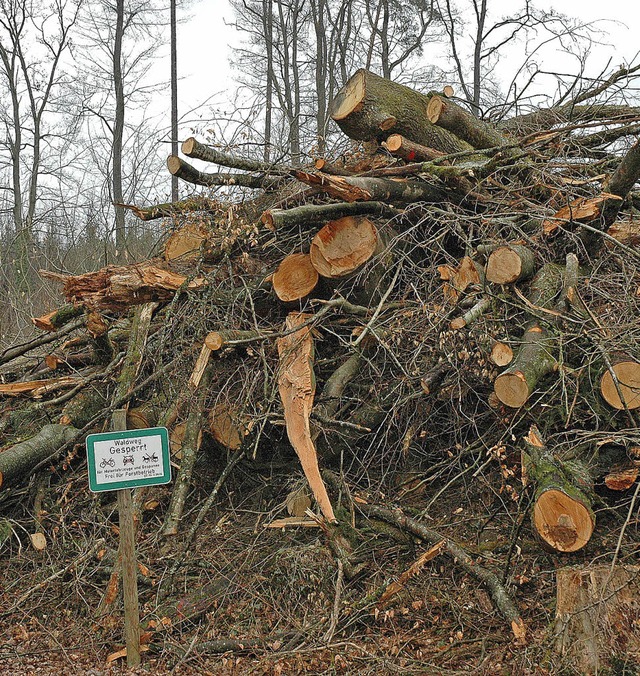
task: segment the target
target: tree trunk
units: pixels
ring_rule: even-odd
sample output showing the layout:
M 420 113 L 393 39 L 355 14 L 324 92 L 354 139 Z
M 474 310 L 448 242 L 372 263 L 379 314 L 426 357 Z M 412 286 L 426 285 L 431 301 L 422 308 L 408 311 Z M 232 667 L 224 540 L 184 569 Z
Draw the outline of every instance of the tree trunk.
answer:
M 640 363 L 628 357 L 620 356 L 612 365 L 611 370 L 605 370 L 600 380 L 600 389 L 603 397 L 610 406 L 617 410 L 634 409 L 640 407 Z M 615 373 L 615 380 L 613 375 L 611 371 Z
M 414 90 L 378 76 L 361 68 L 349 80 L 338 93 L 330 105 L 330 115 L 346 135 L 353 139 L 367 141 L 384 140 L 392 130 L 419 144 L 448 153 L 472 150 L 472 146 L 444 129 L 431 124 L 427 117 L 427 108 L 429 97 Z
M 528 247 L 520 245 L 507 245 L 495 249 L 489 256 L 486 268 L 486 277 L 487 281 L 499 284 L 509 284 L 518 281 L 522 281 L 532 277 L 536 270 L 537 264 L 535 255 Z

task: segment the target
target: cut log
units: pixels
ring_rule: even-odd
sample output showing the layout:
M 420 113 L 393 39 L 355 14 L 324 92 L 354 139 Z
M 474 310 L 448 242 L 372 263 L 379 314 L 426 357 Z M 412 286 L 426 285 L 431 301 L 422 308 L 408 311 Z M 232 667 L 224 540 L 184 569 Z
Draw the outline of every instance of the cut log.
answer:
M 507 139 L 491 125 L 476 117 L 454 102 L 434 94 L 430 97 L 427 109 L 427 117 L 431 123 L 449 131 L 459 138 L 464 140 L 477 149 L 491 148 L 506 145 Z
M 266 189 L 281 184 L 283 179 L 278 176 L 256 176 L 239 173 L 206 173 L 197 169 L 177 156 L 171 155 L 167 160 L 167 167 L 170 173 L 186 182 L 196 185 L 211 187 L 222 186 L 236 186 L 257 189 Z
M 0 452 L 0 488 L 5 489 L 10 487 L 30 474 L 33 468 L 53 454 L 62 446 L 74 439 L 78 430 L 67 425 L 49 424 L 42 427 L 36 435 L 29 439 L 8 448 Z
M 400 134 L 392 134 L 381 145 L 394 155 L 410 162 L 419 162 L 432 161 L 444 156 L 446 154 L 441 151 L 418 144 L 404 137 Z
M 205 345 L 213 352 L 219 351 L 224 347 L 234 344 L 235 341 L 241 341 L 261 338 L 261 334 L 257 331 L 247 330 L 239 330 L 227 329 L 229 330 L 212 331 L 208 333 L 205 339 Z
M 383 250 L 383 244 L 380 239 L 377 229 L 371 221 L 365 217 L 346 217 L 327 223 L 316 235 L 312 241 L 310 249 L 310 261 L 317 272 L 325 278 L 334 279 L 346 278 L 357 273 L 365 263 Z
M 446 193 L 440 188 L 426 181 L 408 180 L 399 180 L 369 177 L 341 177 L 297 171 L 293 174 L 298 180 L 334 197 L 348 202 L 365 201 L 381 201 L 393 203 L 408 203 L 421 201 L 428 202 L 444 202 L 447 198 Z
M 498 341 L 493 344 L 490 355 L 490 358 L 493 363 L 498 366 L 506 366 L 512 362 L 514 354 L 512 349 L 508 344 Z
M 310 204 L 288 209 L 273 209 L 263 212 L 261 219 L 262 223 L 270 229 L 293 228 L 298 228 L 302 226 L 315 225 L 347 216 L 365 215 L 372 214 L 392 218 L 402 213 L 402 212 L 380 201 L 372 201 L 370 202 L 347 202 L 336 204 Z
M 165 243 L 164 252 L 164 258 L 168 261 L 176 260 L 185 261 L 190 261 L 199 258 L 203 245 L 207 242 L 210 233 L 207 227 L 201 222 L 191 222 L 173 232 Z
M 592 501 L 588 491 L 592 480 L 584 465 L 574 460 L 563 463 L 546 447 L 536 427 L 532 426 L 525 440 L 526 449 L 523 455 L 523 470 L 527 480 L 533 481 L 536 486 L 533 511 L 533 525 L 538 534 L 550 547 L 561 552 L 574 552 L 585 546 L 590 539 L 595 526 L 595 515 L 591 506 Z
M 640 407 L 640 362 L 627 358 L 620 358 L 612 364 L 612 369 L 605 370 L 600 380 L 600 391 L 605 401 L 612 407 L 618 410 L 633 409 Z
M 605 476 L 604 481 L 605 484 L 608 489 L 616 491 L 625 491 L 632 487 L 638 478 L 639 471 L 638 467 L 623 467 L 619 468 L 614 468 Z
M 431 124 L 426 114 L 429 97 L 414 90 L 378 76 L 364 69 L 359 69 L 348 81 L 338 93 L 330 105 L 329 112 L 332 118 L 346 135 L 353 139 L 365 141 L 384 140 L 390 130 L 420 144 L 448 153 L 471 150 L 472 146 L 444 129 Z
M 537 322 L 532 322 L 526 329 L 516 357 L 507 370 L 498 375 L 494 383 L 494 391 L 499 400 L 505 405 L 514 408 L 519 408 L 525 404 L 541 379 L 556 368 L 555 350 L 556 346 L 556 339 L 547 329 Z
M 506 245 L 495 249 L 489 256 L 486 268 L 486 280 L 498 284 L 508 284 L 525 280 L 533 276 L 537 266 L 535 254 L 528 247 L 521 245 Z
M 312 293 L 318 284 L 319 278 L 318 272 L 312 263 L 310 254 L 294 253 L 284 258 L 272 278 L 273 289 L 279 299 L 286 303 L 296 302 L 304 299 Z
M 640 636 L 637 629 L 637 609 L 640 604 L 640 568 L 636 566 L 606 564 L 561 568 L 556 573 L 557 595 L 554 632 L 556 651 L 562 655 L 567 667 L 575 674 L 626 673 L 625 664 L 615 664 L 614 659 L 619 646 L 621 659 L 632 669 L 640 662 Z
M 319 470 L 317 453 L 311 437 L 310 419 L 315 393 L 315 377 L 313 371 L 313 341 L 310 328 L 305 325 L 297 330 L 277 340 L 280 365 L 278 380 L 278 388 L 283 405 L 288 437 L 300 460 L 303 470 L 316 500 L 325 518 L 330 522 L 336 521 L 332 506 Z M 310 315 L 294 312 L 288 315 L 285 326 L 286 331 L 291 331 L 305 324 Z
M 194 137 L 190 137 L 182 143 L 181 149 L 184 155 L 191 158 L 216 164 L 230 168 L 253 172 L 267 173 L 274 172 L 285 174 L 289 172 L 289 168 L 236 156 L 225 153 L 211 146 L 198 142 Z
M 177 202 L 158 204 L 146 207 L 140 207 L 135 205 L 125 204 L 117 204 L 114 206 L 120 206 L 132 212 L 136 217 L 145 222 L 161 218 L 174 218 L 181 215 L 200 211 L 209 212 L 215 212 L 219 207 L 219 203 L 213 200 L 210 200 L 202 196 L 198 196 Z
M 210 433 L 217 442 L 222 446 L 232 451 L 238 451 L 241 447 L 244 440 L 249 431 L 249 420 L 238 411 L 235 407 L 230 404 L 225 402 L 220 402 L 209 412 L 208 419 L 208 428 Z
M 66 275 L 43 270 L 39 272 L 43 277 L 57 280 L 63 282 L 63 292 L 68 300 L 74 303 L 83 303 L 96 309 L 118 312 L 129 309 L 133 306 L 153 301 L 169 301 L 179 290 L 195 290 L 203 287 L 206 282 L 202 277 L 189 280 L 184 276 L 159 267 L 150 260 L 142 263 L 125 266 L 108 266 L 98 271 L 75 276 Z
M 314 161 L 314 166 L 316 170 L 325 173 L 333 175 L 342 176 L 348 176 L 353 174 L 353 172 L 348 170 L 343 167 L 330 162 L 323 158 L 319 158 Z

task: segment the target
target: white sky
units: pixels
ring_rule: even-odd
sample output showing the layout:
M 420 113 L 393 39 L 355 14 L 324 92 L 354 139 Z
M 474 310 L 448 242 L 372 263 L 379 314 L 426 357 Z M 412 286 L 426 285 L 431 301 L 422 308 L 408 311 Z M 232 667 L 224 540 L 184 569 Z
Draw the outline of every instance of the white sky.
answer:
M 226 0 L 195 0 L 178 30 L 179 108 L 180 117 L 184 120 L 194 119 L 194 115 L 191 111 L 206 102 L 213 100 L 221 104 L 230 101 L 231 95 L 223 92 L 233 89 L 233 73 L 229 63 L 231 52 L 228 44 L 239 39 L 234 28 L 224 24 L 232 22 L 233 14 Z M 634 0 L 533 0 L 537 8 L 553 8 L 569 16 L 576 17 L 586 22 L 602 20 L 597 26 L 602 32 L 602 45 L 596 46 L 588 62 L 589 74 L 595 75 L 611 60 L 610 69 L 633 60 L 640 48 L 640 1 Z M 567 61 L 558 49 L 547 51 L 544 68 L 554 71 L 564 69 L 574 71 L 578 68 L 575 60 Z M 495 16 L 503 16 L 512 7 L 521 5 L 518 0 L 489 0 Z M 507 69 L 512 59 L 510 54 L 501 67 Z M 517 49 L 512 58 L 520 60 Z

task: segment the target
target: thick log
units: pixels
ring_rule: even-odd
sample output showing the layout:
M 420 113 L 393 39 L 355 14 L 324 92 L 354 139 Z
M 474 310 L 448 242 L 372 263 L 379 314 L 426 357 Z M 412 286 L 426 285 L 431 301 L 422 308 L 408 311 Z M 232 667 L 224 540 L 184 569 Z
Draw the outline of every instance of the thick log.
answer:
M 319 282 L 319 275 L 311 260 L 310 254 L 294 253 L 284 258 L 272 278 L 273 289 L 279 299 L 285 303 L 289 303 L 303 300 L 313 292 Z
M 418 144 L 404 137 L 400 134 L 393 134 L 386 139 L 387 140 L 382 142 L 382 146 L 394 155 L 399 157 L 406 161 L 413 162 L 419 162 L 432 161 L 444 156 L 444 152 Z
M 382 201 L 394 203 L 408 203 L 421 201 L 428 202 L 446 202 L 446 192 L 438 187 L 425 181 L 411 180 L 398 180 L 369 177 L 338 177 L 299 171 L 295 171 L 294 176 L 302 182 L 315 187 L 319 190 L 339 199 L 349 202 L 364 201 Z
M 627 357 L 620 357 L 612 363 L 611 368 L 604 371 L 600 379 L 600 391 L 605 401 L 616 410 L 635 409 L 640 407 L 640 362 Z
M 451 132 L 459 138 L 464 140 L 477 149 L 491 148 L 504 145 L 508 143 L 507 139 L 491 125 L 476 117 L 460 106 L 451 101 L 434 94 L 430 97 L 427 109 L 427 117 L 431 123 Z
M 586 674 L 614 673 L 618 667 L 624 672 L 626 666 L 617 667 L 613 659 L 615 653 L 613 646 L 623 646 L 620 654 L 627 657 L 629 666 L 637 664 L 640 656 L 640 637 L 637 630 L 636 609 L 640 603 L 640 567 L 634 566 L 613 565 L 608 563 L 586 565 L 558 569 L 556 573 L 556 603 L 554 632 L 555 640 L 555 650 L 562 656 L 564 664 L 575 673 Z
M 56 452 L 58 448 L 74 439 L 79 430 L 66 425 L 50 424 L 42 427 L 36 435 L 27 440 L 10 447 L 0 452 L 0 488 L 7 488 L 13 485 L 30 474 L 33 469 L 40 463 Z
M 276 176 L 253 176 L 248 174 L 236 173 L 211 173 L 203 172 L 197 169 L 177 156 L 171 155 L 167 160 L 167 167 L 171 175 L 176 176 L 182 180 L 191 184 L 210 187 L 223 186 L 236 186 L 257 189 L 265 189 L 275 186 L 281 182 L 283 178 Z
M 329 112 L 332 118 L 346 135 L 353 139 L 365 141 L 384 140 L 389 134 L 390 130 L 420 144 L 448 153 L 471 150 L 472 146 L 449 132 L 430 123 L 426 114 L 429 97 L 414 90 L 378 76 L 364 69 L 359 69 L 348 81 L 338 93 L 330 105 Z
M 535 482 L 536 487 L 532 517 L 534 528 L 542 539 L 555 550 L 562 552 L 574 552 L 585 546 L 590 539 L 595 526 L 595 515 L 592 508 L 592 499 L 589 493 L 591 478 L 586 467 L 575 459 L 564 463 L 545 446 L 536 427 L 532 426 L 525 440 L 526 449 L 523 455 L 524 473 L 527 479 Z
M 312 241 L 310 249 L 310 260 L 313 266 L 321 276 L 331 279 L 338 279 L 348 277 L 357 273 L 365 263 L 383 250 L 384 245 L 375 226 L 368 218 L 360 217 L 346 217 L 327 223 L 316 235 Z
M 537 267 L 536 257 L 533 251 L 527 247 L 522 245 L 506 245 L 495 249 L 489 256 L 486 268 L 486 277 L 487 281 L 499 284 L 508 284 L 525 280 L 533 276 Z
M 310 204 L 288 209 L 271 209 L 264 212 L 261 217 L 262 223 L 271 229 L 296 228 L 303 226 L 315 225 L 347 216 L 368 215 L 377 215 L 392 218 L 402 213 L 402 212 L 380 201 L 372 201 L 368 202 L 347 202 L 336 204 Z
M 313 340 L 309 326 L 303 326 L 296 331 L 278 339 L 277 344 L 280 361 L 278 380 L 278 388 L 283 405 L 288 437 L 300 460 L 303 470 L 316 500 L 327 521 L 335 523 L 336 519 L 319 469 L 317 453 L 311 436 L 310 419 L 315 393 L 315 377 L 313 371 Z M 290 313 L 287 318 L 285 328 L 291 330 L 305 324 L 309 316 L 302 313 Z
M 490 359 L 496 366 L 506 366 L 512 362 L 514 356 L 512 348 L 508 344 L 498 341 L 496 341 L 492 346 L 490 355 Z
M 125 266 L 108 266 L 98 271 L 75 276 L 64 275 L 47 271 L 40 271 L 41 276 L 63 282 L 63 292 L 68 301 L 75 303 L 82 303 L 96 309 L 118 312 L 128 309 L 132 306 L 150 302 L 170 300 L 178 291 L 199 289 L 205 285 L 205 280 L 201 277 L 189 280 L 184 276 L 159 267 L 150 260 L 142 263 Z
M 164 257 L 166 261 L 178 260 L 181 262 L 191 261 L 199 258 L 202 252 L 203 247 L 209 239 L 210 231 L 203 222 L 190 222 L 171 233 L 164 246 Z
M 614 173 L 606 180 L 603 186 L 603 191 L 623 199 L 621 200 L 610 199 L 605 203 L 605 207 L 603 212 L 605 223 L 605 228 L 612 224 L 615 219 L 624 199 L 631 190 L 640 177 L 640 140 L 638 140 L 623 157 Z

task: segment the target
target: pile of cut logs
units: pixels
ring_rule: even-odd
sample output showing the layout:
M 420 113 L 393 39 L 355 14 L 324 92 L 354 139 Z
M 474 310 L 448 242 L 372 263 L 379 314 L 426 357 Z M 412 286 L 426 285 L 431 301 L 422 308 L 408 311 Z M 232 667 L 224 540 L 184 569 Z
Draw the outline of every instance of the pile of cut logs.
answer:
M 9 445 L 0 455 L 1 491 L 20 482 L 100 425 L 115 407 L 129 406 L 130 425 L 169 425 L 182 463 L 164 530 L 177 531 L 202 430 L 228 451 L 255 457 L 276 418 L 283 422 L 325 521 L 337 521 L 319 466 L 375 447 L 387 460 L 395 446 L 405 458 L 427 442 L 445 458 L 455 436 L 459 447 L 478 445 L 512 478 L 512 491 L 533 484 L 532 524 L 540 539 L 560 553 L 585 548 L 595 530 L 595 490 L 629 491 L 637 481 L 640 451 L 636 409 L 640 408 L 640 335 L 636 326 L 640 299 L 640 195 L 633 190 L 640 173 L 639 108 L 612 104 L 601 86 L 582 92 L 578 100 L 493 124 L 477 118 L 456 102 L 452 89 L 425 94 L 359 69 L 335 97 L 330 116 L 354 143 L 354 151 L 338 158 L 317 158 L 310 167 L 294 167 L 242 158 L 190 138 L 182 144 L 183 156 L 233 170 L 207 174 L 176 155 L 168 159 L 168 171 L 190 184 L 209 187 L 236 186 L 259 194 L 229 204 L 198 195 L 174 204 L 129 207 L 140 219 L 171 218 L 175 226 L 161 258 L 76 276 L 42 273 L 60 280 L 67 305 L 33 321 L 46 334 L 1 356 L 4 405 L 2 430 L 18 434 L 18 409 L 43 410 L 60 421 L 36 429 L 34 438 Z M 250 367 L 262 386 L 226 397 L 215 390 L 226 359 L 261 354 Z M 170 346 L 185 319 L 193 331 L 179 330 L 180 371 L 172 371 Z M 482 408 L 480 426 L 468 425 L 468 400 Z M 157 396 L 160 382 L 180 383 L 168 400 Z M 98 402 L 90 395 L 96 382 L 107 383 Z M 517 610 L 504 611 L 518 633 Z M 438 409 L 438 425 L 429 423 L 430 406 Z M 609 79 L 610 84 L 624 80 L 624 68 Z

